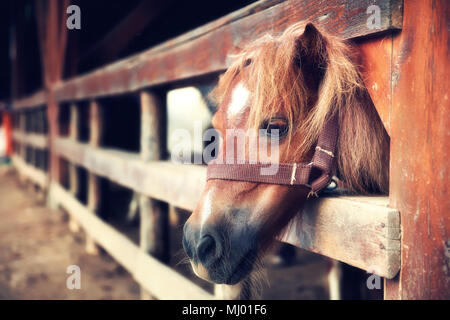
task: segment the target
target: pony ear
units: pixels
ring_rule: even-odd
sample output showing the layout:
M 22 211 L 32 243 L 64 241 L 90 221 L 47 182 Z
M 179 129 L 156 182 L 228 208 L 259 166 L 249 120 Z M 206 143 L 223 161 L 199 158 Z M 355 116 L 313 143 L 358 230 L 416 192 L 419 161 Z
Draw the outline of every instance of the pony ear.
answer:
M 312 89 L 317 90 L 324 77 L 328 63 L 327 42 L 325 38 L 316 27 L 312 23 L 308 23 L 305 27 L 303 34 L 297 38 L 296 43 L 297 54 L 294 62 L 300 67 L 304 75 L 306 82 L 309 83 Z

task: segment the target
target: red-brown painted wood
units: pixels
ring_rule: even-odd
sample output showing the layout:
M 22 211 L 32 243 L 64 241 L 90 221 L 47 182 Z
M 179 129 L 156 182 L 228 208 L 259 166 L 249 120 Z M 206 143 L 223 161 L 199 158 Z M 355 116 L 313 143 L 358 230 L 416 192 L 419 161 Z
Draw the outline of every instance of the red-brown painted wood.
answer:
M 14 101 L 12 105 L 14 110 L 15 110 L 38 107 L 46 104 L 46 94 L 45 90 L 41 90 L 27 97 L 17 100 Z
M 177 80 L 185 79 L 223 70 L 229 65 L 228 55 L 237 51 L 248 42 L 268 32 L 280 33 L 294 23 L 307 20 L 314 22 L 330 32 L 346 39 L 360 37 L 401 27 L 401 0 L 385 0 L 377 2 L 381 9 L 381 24 L 379 29 L 369 29 L 367 25 L 368 14 L 366 9 L 374 2 L 369 0 L 362 0 L 357 2 L 340 0 L 330 0 L 325 3 L 312 0 L 298 0 L 296 1 L 286 1 L 259 12 L 247 16 L 241 14 L 235 19 L 228 19 L 228 23 L 217 27 L 216 24 L 206 26 L 168 42 L 169 44 L 153 48 L 133 57 L 115 63 L 78 78 L 61 83 L 56 90 L 56 98 L 60 101 L 89 98 L 123 93 Z M 245 8 L 241 10 L 246 12 L 250 9 Z
M 380 117 L 388 133 L 390 133 L 390 117 L 392 100 L 391 89 L 391 75 L 392 53 L 392 35 L 390 34 L 383 37 L 379 37 L 362 41 L 358 43 L 358 49 L 360 50 L 361 66 L 362 66 L 361 70 L 364 82 Z
M 43 69 L 43 74 L 45 86 L 45 95 L 47 100 L 49 133 L 50 163 L 50 178 L 54 181 L 59 181 L 60 172 L 59 163 L 59 159 L 53 151 L 53 144 L 59 132 L 58 123 L 58 104 L 55 98 L 54 89 L 55 84 L 60 80 L 64 63 L 67 34 L 67 29 L 65 25 L 66 12 L 69 2 L 68 0 L 62 1 L 38 1 L 36 4 L 36 16 Z
M 450 11 L 450 1 L 405 1 L 403 31 L 394 38 L 393 49 L 392 92 L 392 105 L 390 121 L 391 141 L 390 204 L 400 210 L 402 229 L 402 257 L 401 272 L 395 280 L 386 282 L 385 298 L 390 299 L 450 299 L 450 195 L 449 191 L 450 159 L 449 75 L 449 42 L 448 19 Z

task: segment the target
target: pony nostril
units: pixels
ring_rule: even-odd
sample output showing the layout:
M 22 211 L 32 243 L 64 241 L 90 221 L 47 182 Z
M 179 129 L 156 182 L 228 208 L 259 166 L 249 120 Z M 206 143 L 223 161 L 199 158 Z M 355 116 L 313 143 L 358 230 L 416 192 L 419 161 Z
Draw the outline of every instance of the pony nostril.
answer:
M 213 263 L 218 255 L 218 250 L 217 244 L 215 240 L 212 236 L 208 235 L 204 235 L 201 239 L 197 247 L 197 254 L 199 259 L 202 264 L 206 266 L 207 265 Z

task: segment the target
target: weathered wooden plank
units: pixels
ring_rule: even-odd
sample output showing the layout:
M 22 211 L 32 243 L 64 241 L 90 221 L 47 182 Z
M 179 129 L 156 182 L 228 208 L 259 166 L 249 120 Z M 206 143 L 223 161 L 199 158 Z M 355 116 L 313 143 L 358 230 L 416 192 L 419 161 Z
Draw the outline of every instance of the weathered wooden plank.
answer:
M 48 149 L 48 136 L 44 134 L 31 133 L 27 133 L 20 131 L 14 130 L 12 136 L 14 141 L 24 145 L 32 146 L 32 147 L 40 149 Z
M 205 25 L 199 27 L 193 30 L 179 36 L 173 39 L 169 39 L 163 43 L 152 48 L 152 53 L 167 51 L 181 44 L 191 41 L 204 35 L 214 30 L 227 25 L 235 21 L 254 14 L 262 11 L 275 5 L 287 0 L 263 0 L 261 1 L 257 1 L 245 7 L 228 14 L 213 21 Z
M 70 120 L 69 137 L 74 141 L 76 141 L 79 134 L 78 131 L 79 111 L 77 105 L 71 103 L 70 110 Z M 79 184 L 76 165 L 72 164 L 69 164 L 69 176 L 70 190 L 72 194 L 76 197 L 78 193 L 79 189 Z
M 44 89 L 33 94 L 28 97 L 23 98 L 19 100 L 13 101 L 12 105 L 14 110 L 17 110 L 31 108 L 41 107 L 46 104 L 46 93 Z
M 69 138 L 76 141 L 78 136 L 78 120 L 79 116 L 78 108 L 76 104 L 70 104 L 70 119 L 69 134 Z M 69 189 L 71 193 L 75 198 L 78 196 L 79 188 L 79 184 L 77 171 L 77 167 L 74 164 L 70 163 L 68 164 L 69 176 Z M 80 227 L 76 220 L 70 215 L 69 222 L 69 228 L 72 232 L 76 233 L 80 231 Z
M 102 139 L 103 131 L 103 124 L 102 109 L 96 100 L 92 100 L 89 105 L 90 109 L 89 126 L 90 130 L 89 145 L 93 147 L 99 147 Z M 88 176 L 88 202 L 87 207 L 89 211 L 97 216 L 99 208 L 101 199 L 101 194 L 100 181 L 99 177 L 92 172 L 89 171 Z M 86 252 L 90 254 L 98 254 L 99 252 L 98 248 L 93 238 L 89 235 L 87 235 L 86 240 Z
M 54 148 L 53 144 L 59 133 L 59 124 L 58 120 L 59 108 L 57 103 L 54 97 L 53 91 L 50 91 L 47 97 L 48 106 L 47 110 L 48 124 L 49 146 L 50 152 L 50 160 L 49 167 L 50 179 L 53 181 L 60 181 L 60 167 L 59 160 L 56 154 L 53 150 Z M 48 203 L 53 208 L 53 200 L 49 196 Z
M 34 183 L 38 185 L 43 189 L 46 189 L 48 185 L 48 179 L 47 174 L 43 171 L 32 166 L 28 164 L 21 158 L 18 156 L 14 155 L 11 157 L 13 165 L 18 170 L 20 174 L 29 179 Z
M 88 176 L 88 198 L 87 203 L 88 201 L 87 207 L 90 213 L 90 214 L 97 215 L 100 204 L 100 185 L 99 178 L 95 175 L 89 171 Z M 93 238 L 87 233 L 85 241 L 85 249 L 88 254 L 96 255 L 99 254 L 99 249 Z
M 141 149 L 140 156 L 142 161 L 145 162 L 160 160 L 165 153 L 166 125 L 166 96 L 164 92 L 159 94 L 154 92 L 143 91 L 140 93 L 141 115 Z M 168 211 L 168 207 L 167 203 L 152 199 L 145 195 L 141 195 L 140 200 L 140 246 L 143 251 L 151 254 L 162 261 L 167 262 L 170 258 Z M 143 293 L 144 298 L 147 295 Z
M 198 199 L 198 188 L 186 188 L 186 181 L 197 186 L 203 186 L 206 179 L 206 173 L 202 167 L 193 165 L 179 166 L 166 162 L 156 162 L 146 163 L 140 160 L 140 155 L 136 153 L 131 153 L 108 149 L 101 149 L 92 147 L 86 144 L 77 143 L 64 138 L 58 138 L 55 142 L 55 153 L 73 162 L 86 168 L 93 173 L 103 177 L 143 194 L 153 198 L 169 202 L 181 208 L 187 209 L 191 209 L 195 206 Z M 170 177 L 174 178 L 171 182 Z
M 123 93 L 172 81 L 184 79 L 224 70 L 230 64 L 226 57 L 250 41 L 270 31 L 278 33 L 284 30 L 293 23 L 304 20 L 313 21 L 329 31 L 346 39 L 364 36 L 398 28 L 401 15 L 401 0 L 381 0 L 376 2 L 380 9 L 381 18 L 380 28 L 370 29 L 367 25 L 368 14 L 367 9 L 374 2 L 369 0 L 357 1 L 332 0 L 327 2 L 311 0 L 298 0 L 296 1 L 286 1 L 256 13 L 249 15 L 238 16 L 234 19 L 228 19 L 229 23 L 222 25 L 212 25 L 207 29 L 193 31 L 191 35 L 187 34 L 171 41 L 162 47 L 150 49 L 140 54 L 113 64 L 80 77 L 58 84 L 56 88 L 56 98 L 60 101 L 88 98 Z
M 423 1 L 405 1 L 403 32 L 394 37 L 393 50 L 392 93 L 392 113 L 390 119 L 391 136 L 390 195 L 390 204 L 400 209 L 402 225 L 402 267 L 399 276 L 392 281 L 386 281 L 385 299 L 450 299 L 450 174 L 450 141 L 449 92 L 450 74 L 448 69 L 449 61 L 449 25 L 450 1 Z
M 360 51 L 362 71 L 364 82 L 381 119 L 388 134 L 390 133 L 390 119 L 392 100 L 391 83 L 392 65 L 392 35 L 387 35 L 381 38 L 371 39 L 366 39 L 358 43 L 358 47 Z
M 362 199 L 358 197 L 325 197 L 307 201 L 302 214 L 295 218 L 290 225 L 287 233 L 280 239 L 284 241 L 307 250 L 322 254 L 337 260 L 344 262 L 387 278 L 393 278 L 398 272 L 400 268 L 400 216 L 397 210 L 388 208 L 388 197 L 373 197 Z M 378 202 L 384 202 L 383 206 Z
M 57 184 L 52 183 L 49 191 L 57 202 L 63 208 L 79 222 L 87 233 L 101 246 L 118 262 L 131 273 L 137 282 L 159 299 L 215 299 L 212 295 L 149 255 L 144 252 L 130 240 L 125 236 L 103 221 L 74 198 L 72 195 Z
M 94 100 L 90 102 L 89 122 L 90 134 L 89 141 L 90 145 L 96 147 L 100 145 L 102 140 L 103 130 L 103 113 L 101 107 L 97 101 Z
M 387 198 L 371 197 L 344 197 L 340 198 L 322 198 L 318 200 L 309 202 L 306 213 L 298 224 L 294 224 L 291 231 L 283 240 L 309 250 L 329 256 L 363 269 L 377 272 L 380 276 L 392 278 L 398 272 L 400 265 L 400 227 L 398 211 L 387 206 Z M 155 162 L 145 163 L 140 160 L 138 155 L 109 150 L 97 149 L 81 144 L 72 144 L 64 139 L 59 139 L 56 144 L 56 151 L 60 154 L 71 159 L 95 173 L 151 197 L 168 202 L 176 206 L 189 210 L 194 210 L 206 181 L 206 168 L 202 166 L 188 165 L 181 165 L 165 162 Z

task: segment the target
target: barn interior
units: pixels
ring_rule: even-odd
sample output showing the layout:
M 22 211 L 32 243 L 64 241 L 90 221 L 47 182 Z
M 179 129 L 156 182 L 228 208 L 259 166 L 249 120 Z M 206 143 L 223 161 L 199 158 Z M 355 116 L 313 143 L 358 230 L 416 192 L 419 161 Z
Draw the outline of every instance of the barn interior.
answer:
M 215 2 L 202 0 L 184 1 L 131 0 L 127 1 L 87 0 L 75 0 L 70 3 L 82 7 L 82 28 L 67 31 L 61 69 L 58 82 L 88 73 L 124 58 L 130 57 L 255 2 L 254 0 L 235 0 Z M 5 110 L 12 101 L 31 96 L 46 86 L 46 74 L 50 68 L 44 58 L 42 22 L 49 7 L 45 1 L 17 0 L 0 2 L 0 101 L 4 102 Z M 319 255 L 280 243 L 274 250 L 274 254 L 267 259 L 270 286 L 263 293 L 263 298 L 278 299 L 328 299 L 331 295 L 327 277 L 330 262 Z M 216 106 L 206 97 L 217 81 L 219 73 L 213 73 L 205 76 L 163 85 L 159 90 L 168 92 L 167 137 L 168 143 L 163 149 L 167 150 L 161 159 L 169 159 L 173 142 L 171 138 L 172 131 L 181 128 L 188 130 L 194 135 L 191 126 L 192 121 L 201 121 L 203 130 L 211 127 L 211 119 Z M 135 153 L 140 151 L 141 118 L 139 97 L 132 93 L 99 98 L 102 121 L 101 147 Z M 139 245 L 139 213 L 135 191 L 107 179 L 99 177 L 100 199 L 97 215 Z M 179 262 L 184 258 L 181 245 L 181 228 L 191 212 L 170 206 L 170 249 L 164 261 L 212 294 L 214 286 L 197 278 L 188 265 Z M 81 166 L 73 166 L 73 173 L 69 160 L 58 158 L 59 182 L 67 191 L 72 189 L 71 179 L 76 175 L 77 187 L 74 195 L 81 204 L 88 205 L 88 171 Z M 341 298 L 353 299 L 382 297 L 382 290 L 375 293 L 366 290 L 361 279 L 365 272 L 343 264 L 348 285 Z M 25 133 L 48 134 L 48 117 L 46 104 L 25 112 Z M 91 134 L 89 123 L 90 119 L 89 100 L 79 100 L 77 104 L 76 140 L 89 144 Z M 14 152 L 24 149 L 26 163 L 49 172 L 49 151 L 22 145 L 18 142 L 13 145 Z M 58 133 L 60 137 L 71 138 L 71 103 L 61 103 L 58 108 Z M 19 117 L 12 115 L 13 128 L 18 128 L 22 125 Z M 290 280 L 294 277 L 299 279 L 293 286 Z M 201 153 L 201 148 L 193 152 Z
M 228 66 L 228 57 L 249 41 L 268 32 L 279 34 L 298 21 L 312 20 L 318 26 L 347 40 L 358 59 L 356 64 L 381 127 L 390 138 L 389 157 L 389 193 L 365 195 L 350 193 L 338 179 L 317 198 L 308 202 L 307 210 L 295 217 L 299 229 L 289 230 L 273 247 L 265 259 L 260 291 L 263 299 L 317 300 L 352 299 L 421 299 L 448 298 L 449 243 L 448 238 L 448 138 L 448 74 L 445 67 L 448 63 L 448 3 L 428 0 L 419 2 L 392 0 L 367 1 L 253 0 L 208 1 L 154 0 L 5 0 L 0 2 L 0 299 L 213 299 L 219 297 L 217 287 L 194 274 L 182 245 L 183 226 L 196 206 L 206 180 L 206 164 L 201 157 L 206 145 L 201 134 L 212 127 L 211 121 L 217 107 L 208 95 Z M 82 290 L 65 282 L 73 266 L 81 268 L 84 277 Z M 180 148 L 189 151 L 178 161 Z M 189 139 L 183 140 L 177 135 L 181 130 Z

